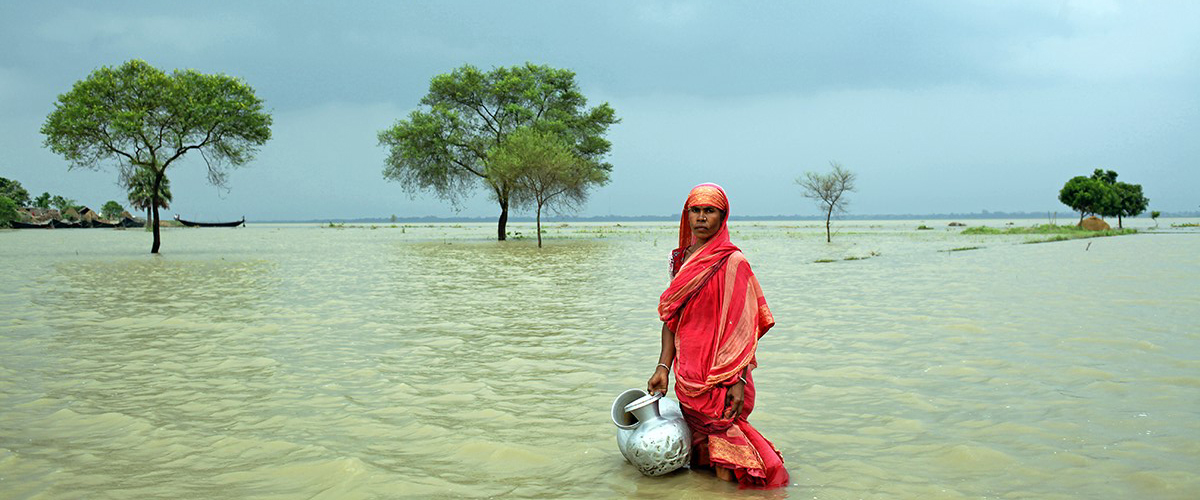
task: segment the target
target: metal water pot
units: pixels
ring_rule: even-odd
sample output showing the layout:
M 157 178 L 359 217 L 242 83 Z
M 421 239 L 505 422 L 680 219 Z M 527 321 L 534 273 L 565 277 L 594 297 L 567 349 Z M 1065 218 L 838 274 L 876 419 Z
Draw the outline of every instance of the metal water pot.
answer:
M 622 455 L 641 472 L 648 476 L 658 476 L 675 470 L 688 463 L 691 445 L 691 434 L 678 403 L 660 394 L 650 395 L 641 389 L 629 389 L 617 397 L 612 406 L 612 419 L 617 428 L 617 442 Z

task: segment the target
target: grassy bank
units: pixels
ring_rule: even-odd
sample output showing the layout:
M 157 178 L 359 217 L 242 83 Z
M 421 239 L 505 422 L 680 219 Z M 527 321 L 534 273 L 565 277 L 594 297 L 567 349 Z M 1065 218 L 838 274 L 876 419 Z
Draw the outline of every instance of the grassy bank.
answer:
M 1137 229 L 1113 229 L 1094 231 L 1084 229 L 1074 226 L 1046 224 L 1024 227 L 993 228 L 986 226 L 973 227 L 963 230 L 961 234 L 968 235 L 1052 235 L 1052 237 L 1027 241 L 1027 243 L 1038 243 L 1097 237 L 1117 236 L 1137 233 Z

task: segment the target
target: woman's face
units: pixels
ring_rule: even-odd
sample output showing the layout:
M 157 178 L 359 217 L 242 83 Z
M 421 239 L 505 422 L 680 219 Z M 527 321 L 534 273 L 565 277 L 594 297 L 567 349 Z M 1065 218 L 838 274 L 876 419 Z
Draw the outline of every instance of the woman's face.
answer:
M 720 228 L 723 216 L 723 212 L 715 207 L 699 205 L 701 206 L 689 206 L 688 217 L 692 233 L 698 244 L 702 244 L 714 236 Z

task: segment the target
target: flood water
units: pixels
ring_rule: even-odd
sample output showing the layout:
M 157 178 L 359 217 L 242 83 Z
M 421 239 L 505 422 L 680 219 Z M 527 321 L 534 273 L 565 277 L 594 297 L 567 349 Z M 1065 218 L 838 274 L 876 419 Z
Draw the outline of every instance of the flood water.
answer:
M 150 235 L 142 230 L 0 230 L 0 469 L 0 497 L 8 499 L 113 498 L 393 498 L 397 497 L 684 498 L 1195 498 L 1200 489 L 1200 231 L 1191 230 L 1025 245 L 1039 236 L 969 236 L 931 220 L 932 231 L 915 230 L 920 221 L 839 222 L 831 245 L 814 222 L 740 222 L 733 220 L 733 239 L 749 257 L 778 323 L 760 343 L 757 408 L 749 420 L 783 452 L 793 485 L 778 491 L 740 491 L 707 473 L 686 471 L 659 478 L 643 478 L 619 456 L 608 407 L 621 390 L 644 386 L 657 361 L 659 326 L 654 307 L 667 282 L 667 255 L 677 229 L 669 223 L 548 225 L 544 249 L 529 239 L 498 243 L 491 224 L 330 227 L 294 225 L 164 230 L 162 256 L 149 256 Z M 532 236 L 530 223 L 509 228 Z

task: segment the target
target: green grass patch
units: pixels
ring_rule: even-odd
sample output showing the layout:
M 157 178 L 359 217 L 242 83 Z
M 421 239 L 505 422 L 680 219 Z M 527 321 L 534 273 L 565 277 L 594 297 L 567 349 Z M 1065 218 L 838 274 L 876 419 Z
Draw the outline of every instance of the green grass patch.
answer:
M 935 229 L 926 225 L 922 224 L 915 229 L 920 230 L 932 230 Z
M 1097 231 L 1092 231 L 1069 225 L 1042 224 L 1033 226 L 1020 227 L 995 228 L 984 226 L 970 227 L 959 233 L 966 235 L 1048 235 L 1048 237 L 1028 240 L 1022 243 L 1030 244 L 1063 241 L 1078 239 L 1126 235 L 1138 233 L 1137 229 L 1113 229 Z
M 1052 237 L 1028 240 L 1022 243 L 1027 244 L 1032 244 L 1054 242 L 1061 241 L 1065 241 L 1073 239 L 1079 239 L 1083 238 L 1094 237 L 1095 236 L 1078 236 L 1062 235 L 1052 236 Z
M 980 246 L 969 246 L 967 247 L 960 247 L 947 250 L 940 250 L 940 252 L 952 252 L 967 251 L 985 248 Z
M 1200 223 L 1173 223 L 1172 222 L 1171 227 L 1200 227 Z
M 814 261 L 814 263 L 829 263 L 836 262 L 836 260 L 832 259 L 819 259 Z
M 1092 231 L 1073 226 L 1063 225 L 1044 224 L 1035 226 L 1021 227 L 995 228 L 985 226 L 978 226 L 965 229 L 959 234 L 970 235 L 998 235 L 1041 234 L 1064 235 L 1080 238 L 1123 235 L 1136 233 L 1137 229 L 1113 229 L 1098 231 Z

